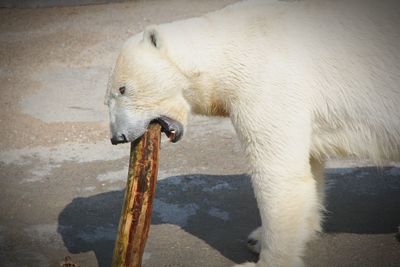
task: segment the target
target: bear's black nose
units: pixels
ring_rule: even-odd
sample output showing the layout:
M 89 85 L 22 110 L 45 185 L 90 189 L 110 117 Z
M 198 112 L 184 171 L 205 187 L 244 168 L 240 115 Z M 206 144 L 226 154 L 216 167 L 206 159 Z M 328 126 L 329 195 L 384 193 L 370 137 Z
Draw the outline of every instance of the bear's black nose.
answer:
M 120 134 L 116 135 L 114 135 L 110 140 L 113 145 L 116 145 L 120 143 L 124 143 L 128 142 L 128 141 L 125 135 L 123 134 L 118 135 Z

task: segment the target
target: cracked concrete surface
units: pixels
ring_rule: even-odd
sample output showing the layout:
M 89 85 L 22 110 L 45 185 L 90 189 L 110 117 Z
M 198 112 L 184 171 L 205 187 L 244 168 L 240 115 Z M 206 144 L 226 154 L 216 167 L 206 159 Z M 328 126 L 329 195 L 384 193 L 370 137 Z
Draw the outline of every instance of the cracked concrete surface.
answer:
M 36 9 L 0 9 L 0 125 L 0 266 L 58 266 L 66 254 L 82 266 L 109 266 L 110 264 L 127 171 L 129 145 L 111 146 L 108 137 L 107 111 L 103 101 L 108 72 L 124 40 L 149 24 L 155 24 L 198 15 L 225 6 L 235 0 L 213 1 L 198 1 L 169 0 L 165 1 L 140 1 L 91 6 Z M 163 138 L 158 183 L 152 223 L 143 265 L 149 267 L 172 266 L 206 266 L 219 267 L 256 259 L 245 247 L 246 235 L 259 224 L 258 211 L 237 138 L 229 120 L 193 117 L 186 136 L 179 144 L 170 144 Z M 400 243 L 394 238 L 400 219 L 400 165 L 396 162 L 377 170 L 367 162 L 351 161 L 330 161 L 327 170 L 327 213 L 325 223 L 326 232 L 309 246 L 306 257 L 309 266 L 398 266 L 400 262 Z

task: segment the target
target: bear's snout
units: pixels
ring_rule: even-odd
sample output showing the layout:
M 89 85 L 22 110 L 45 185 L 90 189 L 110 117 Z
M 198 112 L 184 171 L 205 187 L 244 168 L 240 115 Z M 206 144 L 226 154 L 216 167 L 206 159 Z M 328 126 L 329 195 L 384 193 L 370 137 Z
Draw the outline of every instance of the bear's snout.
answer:
M 126 137 L 126 135 L 122 134 L 115 134 L 117 135 L 113 135 L 110 140 L 113 145 L 116 145 L 122 143 L 127 143 L 128 141 Z

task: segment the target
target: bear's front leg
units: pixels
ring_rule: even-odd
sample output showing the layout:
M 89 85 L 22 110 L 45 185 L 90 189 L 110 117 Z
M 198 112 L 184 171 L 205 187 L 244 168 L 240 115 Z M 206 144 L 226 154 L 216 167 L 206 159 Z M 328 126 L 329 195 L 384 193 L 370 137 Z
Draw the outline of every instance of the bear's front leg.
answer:
M 256 266 L 264 267 L 271 266 L 284 267 L 282 266 L 295 267 L 302 266 L 302 257 L 306 243 L 314 234 L 314 230 L 310 223 L 310 219 L 316 216 L 317 198 L 315 181 L 309 173 L 306 171 L 302 173 L 293 173 L 290 177 L 278 176 L 268 173 L 255 173 L 252 178 L 252 181 L 262 220 L 261 235 L 261 247 L 260 260 Z
M 306 243 L 314 235 L 315 229 L 309 222 L 318 216 L 318 198 L 316 184 L 311 173 L 310 158 L 311 123 L 306 113 L 296 112 L 287 112 L 278 118 L 269 117 L 267 120 L 256 115 L 250 118 L 246 116 L 233 117 L 234 124 L 240 138 L 244 145 L 251 169 L 252 175 L 252 183 L 259 208 L 262 222 L 261 233 L 261 249 L 259 262 L 255 264 L 249 263 L 239 266 L 276 267 L 296 267 L 303 266 L 302 257 Z

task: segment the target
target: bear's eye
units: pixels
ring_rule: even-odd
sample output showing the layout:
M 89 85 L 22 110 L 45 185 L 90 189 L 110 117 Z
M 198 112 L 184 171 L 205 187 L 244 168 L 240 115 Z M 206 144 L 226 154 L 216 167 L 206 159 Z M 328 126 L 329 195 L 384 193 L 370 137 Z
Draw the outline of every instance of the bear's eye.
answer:
M 126 88 L 127 87 L 123 86 L 119 88 L 119 91 L 122 96 L 125 92 L 126 90 Z

